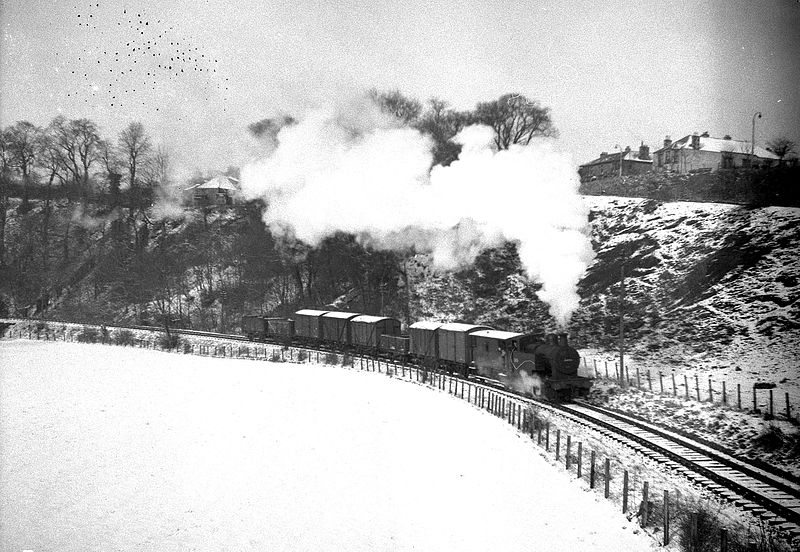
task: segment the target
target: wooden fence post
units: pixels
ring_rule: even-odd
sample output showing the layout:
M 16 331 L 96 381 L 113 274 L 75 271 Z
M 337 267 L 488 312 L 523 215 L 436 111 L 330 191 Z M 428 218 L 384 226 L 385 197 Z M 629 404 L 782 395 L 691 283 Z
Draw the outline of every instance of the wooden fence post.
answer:
M 637 366 L 636 371 L 637 386 L 640 390 L 641 388 L 641 382 L 640 375 L 640 371 Z
M 642 503 L 641 526 L 646 527 L 648 522 L 649 506 L 649 482 L 645 481 L 643 484 L 643 499 Z
M 647 372 L 647 376 L 649 391 L 652 392 L 652 385 L 651 376 L 651 372 L 649 369 Z
M 590 489 L 594 489 L 595 485 L 595 454 L 596 454 L 594 450 L 592 450 L 590 456 L 590 479 L 589 483 L 590 485 Z
M 545 436 L 546 450 L 548 453 L 550 450 L 550 425 L 549 420 L 546 424 L 546 432 Z
M 565 455 L 566 459 L 566 468 L 569 472 L 571 465 L 570 450 L 571 452 L 571 436 L 567 434 L 566 449 Z
M 722 401 L 723 405 L 727 405 L 727 394 L 726 383 L 724 380 L 722 383 Z
M 660 388 L 660 394 L 664 395 L 663 394 L 664 392 L 663 379 L 663 374 L 660 370 L 659 372 Z
M 712 380 L 709 376 L 708 381 L 708 382 L 709 402 L 713 404 L 713 399 Z
M 773 399 L 773 390 L 769 388 L 769 411 L 770 417 L 774 417 L 774 411 L 773 404 L 774 406 Z
M 608 379 L 609 379 L 608 369 L 608 365 L 606 360 L 605 365 L 605 378 Z
M 785 394 L 785 400 L 786 416 L 787 420 L 791 420 L 791 410 L 789 397 L 789 393 L 787 391 Z
M 623 486 L 622 509 L 623 513 L 626 513 L 628 508 L 628 497 L 629 479 L 629 475 L 626 469 L 623 474 Z
M 667 490 L 664 490 L 663 507 L 663 527 L 664 535 L 663 542 L 664 546 L 668 545 L 670 541 L 670 530 L 669 507 L 669 494 Z
M 607 457 L 605 460 L 605 464 L 604 468 L 605 472 L 605 487 L 604 496 L 606 499 L 609 498 L 610 492 L 610 461 Z
M 676 398 L 677 394 L 677 390 L 674 370 L 671 375 L 672 379 L 673 394 Z
M 737 406 L 738 410 L 741 410 L 742 406 L 741 405 L 741 384 L 737 382 Z
M 556 434 L 556 461 L 560 461 L 560 429 L 557 429 Z
M 696 374 L 695 376 L 696 392 L 698 402 L 702 402 L 701 401 L 699 386 L 699 375 Z
M 728 552 L 728 536 L 726 528 L 720 528 L 720 552 Z
M 753 412 L 757 412 L 758 408 L 757 407 L 757 391 L 754 383 L 753 388 Z
M 685 393 L 685 397 L 687 400 L 689 399 L 689 395 L 688 378 L 686 374 L 684 374 Z
M 578 479 L 581 479 L 582 475 L 582 442 L 578 442 L 577 457 L 577 475 Z

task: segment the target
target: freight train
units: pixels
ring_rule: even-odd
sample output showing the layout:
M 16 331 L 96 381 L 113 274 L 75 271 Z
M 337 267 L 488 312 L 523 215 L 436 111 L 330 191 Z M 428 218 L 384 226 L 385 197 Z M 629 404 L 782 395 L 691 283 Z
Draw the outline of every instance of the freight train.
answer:
M 419 322 L 410 325 L 406 333 L 401 332 L 401 322 L 395 318 L 347 312 L 305 309 L 295 312 L 292 318 L 274 318 L 257 315 L 245 315 L 242 320 L 242 333 L 252 341 L 269 341 L 313 347 L 325 347 L 340 351 L 377 355 L 417 363 L 424 367 L 463 374 L 467 378 L 478 379 L 515 390 L 526 395 L 558 401 L 563 401 L 587 395 L 591 386 L 591 379 L 577 375 L 581 356 L 569 344 L 565 333 L 546 335 L 497 330 L 487 326 L 457 323 Z

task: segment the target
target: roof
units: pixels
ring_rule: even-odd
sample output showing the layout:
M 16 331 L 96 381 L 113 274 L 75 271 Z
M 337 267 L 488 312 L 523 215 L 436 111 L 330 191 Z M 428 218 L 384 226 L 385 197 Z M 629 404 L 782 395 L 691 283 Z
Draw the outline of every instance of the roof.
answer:
M 481 337 L 486 338 L 497 339 L 503 341 L 510 339 L 515 339 L 526 335 L 522 333 L 503 331 L 493 330 L 482 330 L 470 334 L 475 337 Z
M 652 165 L 653 159 L 638 159 L 639 151 L 632 150 L 628 149 L 621 152 L 610 153 L 599 157 L 593 160 L 581 165 L 581 167 L 606 163 L 618 163 L 620 156 L 623 156 L 623 160 L 627 162 L 647 163 Z
M 233 191 L 239 191 L 238 180 L 224 175 L 218 175 L 208 181 L 191 186 L 185 189 L 187 190 L 210 189 L 225 189 Z
M 342 312 L 336 311 L 332 311 L 321 315 L 325 318 L 346 319 L 350 319 L 361 315 L 358 313 Z
M 315 310 L 311 309 L 303 309 L 296 312 L 295 315 L 306 316 L 320 316 L 328 312 L 328 311 Z
M 747 141 L 712 137 L 708 136 L 699 136 L 699 150 L 719 153 L 726 152 L 745 154 L 750 154 L 751 148 L 751 142 Z M 691 143 L 692 135 L 688 135 L 675 141 L 669 146 L 661 148 L 654 153 L 669 149 L 673 150 L 688 149 L 692 150 Z M 778 160 L 779 156 L 759 146 L 754 147 L 754 155 L 760 158 Z
M 473 331 L 477 329 L 492 329 L 487 326 L 481 325 L 476 325 L 460 323 L 448 323 L 446 324 L 442 324 L 438 329 L 441 330 L 459 332 L 468 332 Z
M 355 322 L 368 323 L 373 324 L 385 320 L 397 320 L 391 317 L 386 317 L 366 315 L 359 315 L 354 318 L 350 321 Z
M 429 322 L 423 321 L 421 322 L 417 322 L 408 327 L 411 329 L 432 330 L 436 330 L 443 324 L 439 322 Z

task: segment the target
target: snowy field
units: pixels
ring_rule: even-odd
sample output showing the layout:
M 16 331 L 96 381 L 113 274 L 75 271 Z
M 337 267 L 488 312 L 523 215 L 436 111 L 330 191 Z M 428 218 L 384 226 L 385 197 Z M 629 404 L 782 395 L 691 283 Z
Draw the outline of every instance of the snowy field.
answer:
M 623 551 L 655 549 L 656 545 L 607 502 L 582 489 L 538 454 L 534 445 L 502 421 L 448 395 L 381 375 L 332 367 L 204 358 L 108 346 L 7 340 L 0 342 L 0 550 L 11 552 L 26 550 L 44 551 L 327 550 L 459 550 Z

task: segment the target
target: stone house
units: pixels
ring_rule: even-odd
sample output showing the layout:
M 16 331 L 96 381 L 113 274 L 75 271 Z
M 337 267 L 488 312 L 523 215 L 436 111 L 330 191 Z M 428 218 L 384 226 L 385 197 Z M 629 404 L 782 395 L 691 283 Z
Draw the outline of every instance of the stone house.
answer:
M 578 170 L 581 182 L 610 177 L 635 175 L 651 171 L 653 162 L 649 152 L 649 147 L 641 143 L 638 152 L 634 151 L 628 146 L 623 151 L 614 153 L 602 152 L 598 158 L 580 166 Z
M 756 145 L 751 151 L 751 143 L 747 141 L 735 140 L 727 135 L 722 138 L 711 137 L 707 132 L 702 134 L 688 135 L 674 142 L 667 136 L 664 141 L 663 147 L 653 152 L 653 169 L 661 171 L 668 171 L 683 174 L 702 172 L 714 172 L 721 169 L 748 168 L 764 168 L 777 165 L 780 158 L 775 154 Z

